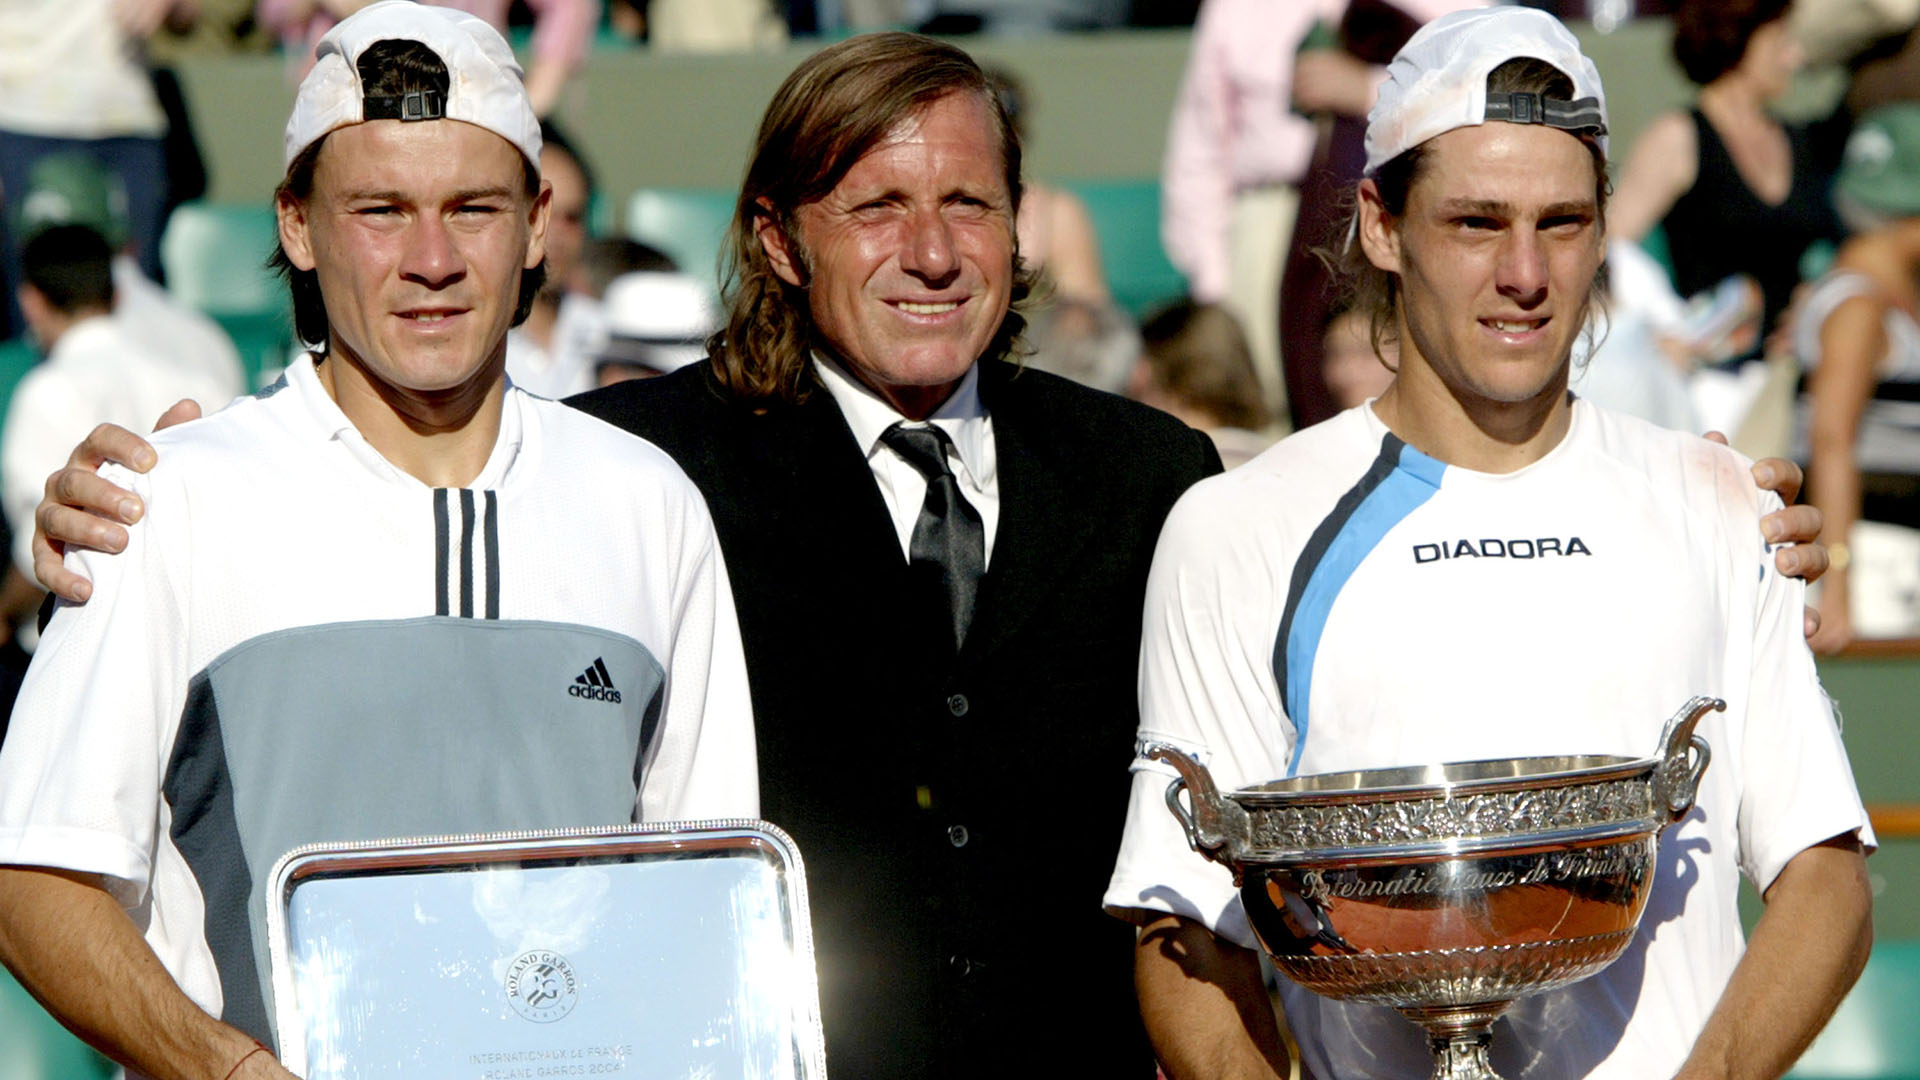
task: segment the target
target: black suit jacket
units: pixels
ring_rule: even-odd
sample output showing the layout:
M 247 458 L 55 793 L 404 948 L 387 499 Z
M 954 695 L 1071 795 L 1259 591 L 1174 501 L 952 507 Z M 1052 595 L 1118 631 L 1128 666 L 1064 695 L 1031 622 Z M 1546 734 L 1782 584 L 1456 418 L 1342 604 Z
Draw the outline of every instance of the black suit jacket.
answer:
M 1194 481 L 1221 468 L 1209 439 L 1157 411 L 1041 373 L 994 361 L 981 367 L 980 392 L 995 425 L 1002 513 L 991 562 L 960 657 L 942 643 L 943 611 L 913 610 L 907 564 L 866 460 L 830 394 L 756 413 L 730 402 L 705 364 L 579 396 L 571 404 L 655 442 L 675 458 L 704 493 L 712 511 L 739 613 L 756 719 L 763 815 L 795 836 L 807 868 L 831 1074 L 836 1078 L 1063 1075 L 1149 1078 L 1154 1073 L 1131 988 L 1131 929 L 1099 909 L 1124 818 L 1137 716 L 1135 684 L 1144 585 L 1157 533 L 1174 500 Z

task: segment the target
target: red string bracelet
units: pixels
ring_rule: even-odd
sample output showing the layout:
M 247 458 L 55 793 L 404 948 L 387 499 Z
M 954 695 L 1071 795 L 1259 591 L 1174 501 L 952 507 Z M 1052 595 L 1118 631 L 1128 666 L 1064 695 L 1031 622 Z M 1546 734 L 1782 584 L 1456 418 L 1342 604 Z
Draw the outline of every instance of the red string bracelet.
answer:
M 222 1080 L 230 1080 L 244 1063 L 256 1054 L 268 1052 L 266 1047 L 262 1044 L 256 1043 L 255 1047 L 238 1059 Z

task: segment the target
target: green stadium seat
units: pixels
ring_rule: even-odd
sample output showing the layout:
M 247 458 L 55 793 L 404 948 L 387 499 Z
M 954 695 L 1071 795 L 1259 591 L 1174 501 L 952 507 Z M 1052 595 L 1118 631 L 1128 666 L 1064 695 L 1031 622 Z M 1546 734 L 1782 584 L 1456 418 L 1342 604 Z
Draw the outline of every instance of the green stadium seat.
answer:
M 0 967 L 0 1080 L 102 1080 L 115 1074 L 116 1066 L 69 1033 L 48 1015 L 30 995 L 4 969 Z
M 1099 239 L 1103 265 L 1115 303 L 1137 320 L 1153 307 L 1186 294 L 1185 278 L 1169 262 L 1160 242 L 1160 189 L 1156 179 L 1111 181 L 1075 181 L 1064 184 L 1085 202 Z
M 180 300 L 212 317 L 234 339 L 251 385 L 257 385 L 262 370 L 277 370 L 284 365 L 293 340 L 286 285 L 265 265 L 278 240 L 276 217 L 271 205 L 190 202 L 173 211 L 160 247 L 169 290 Z
M 1788 1075 L 1786 1080 L 1920 1080 L 1920 1026 L 1914 1022 L 1916 1002 L 1920 1002 L 1920 941 L 1890 941 L 1876 944 L 1861 978 L 1825 1029 Z
M 635 192 L 627 203 L 624 227 L 626 236 L 661 249 L 674 259 L 682 271 L 699 279 L 717 290 L 720 252 L 735 209 L 736 193 L 731 190 L 660 188 L 644 188 Z

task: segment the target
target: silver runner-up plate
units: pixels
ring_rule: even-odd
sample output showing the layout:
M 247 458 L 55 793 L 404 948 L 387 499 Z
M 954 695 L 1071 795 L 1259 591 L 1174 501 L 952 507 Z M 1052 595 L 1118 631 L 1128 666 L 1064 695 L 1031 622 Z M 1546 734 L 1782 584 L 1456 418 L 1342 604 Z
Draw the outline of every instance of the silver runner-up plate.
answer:
M 789 837 L 765 821 L 730 820 L 307 846 L 282 857 L 270 875 L 267 910 L 273 1010 L 282 1061 L 307 1080 L 537 1080 L 541 1078 L 606 1077 L 621 1080 L 825 1080 L 824 1054 L 804 877 L 799 853 Z

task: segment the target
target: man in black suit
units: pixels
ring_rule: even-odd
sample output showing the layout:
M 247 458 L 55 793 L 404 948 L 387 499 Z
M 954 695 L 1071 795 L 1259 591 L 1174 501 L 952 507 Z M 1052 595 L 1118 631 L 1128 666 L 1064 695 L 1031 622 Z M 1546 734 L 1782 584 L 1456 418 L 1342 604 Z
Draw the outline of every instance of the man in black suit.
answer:
M 1127 962 L 1132 932 L 1097 910 L 1126 793 L 1141 596 L 1158 526 L 1181 491 L 1220 466 L 1209 440 L 1158 412 L 1017 365 L 1018 300 L 1029 284 L 1014 255 L 1020 147 L 976 65 L 959 49 L 909 34 L 881 34 L 837 44 L 805 62 L 776 94 L 760 130 L 732 228 L 731 324 L 714 339 L 712 363 L 587 394 L 572 403 L 663 446 L 707 495 L 738 597 L 759 735 L 763 814 L 795 835 L 808 866 L 830 1065 L 836 1078 L 1057 1073 L 1148 1078 L 1155 1068 L 1138 1025 Z M 928 483 L 885 438 L 892 424 L 939 430 L 954 490 L 983 520 L 985 570 L 969 613 L 915 552 Z
M 963 51 L 923 37 L 883 33 L 847 40 L 807 59 L 778 90 L 764 118 L 730 232 L 729 324 L 709 342 L 710 362 L 573 398 L 571 403 L 651 440 L 670 452 L 707 496 L 735 591 L 757 722 L 763 814 L 795 836 L 806 860 L 831 1069 L 835 1078 L 1068 1075 L 1124 1078 L 1154 1075 L 1131 990 L 1132 929 L 1099 911 L 1127 799 L 1141 605 L 1154 539 L 1175 498 L 1220 465 L 1210 442 L 1166 415 L 1019 366 L 1020 302 L 1030 285 L 1014 251 L 1021 148 L 978 68 Z M 151 452 L 124 433 L 102 432 L 78 450 L 36 518 L 58 540 L 117 551 L 126 539 L 103 519 L 64 512 L 55 499 L 115 515 L 121 498 L 90 473 L 103 457 L 145 467 Z M 36 569 L 55 592 L 84 600 L 77 580 L 40 539 Z M 890 430 L 937 428 L 935 462 L 910 463 L 914 441 Z M 1811 539 L 1819 524 L 1803 513 L 1782 520 L 1790 539 Z

